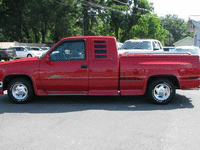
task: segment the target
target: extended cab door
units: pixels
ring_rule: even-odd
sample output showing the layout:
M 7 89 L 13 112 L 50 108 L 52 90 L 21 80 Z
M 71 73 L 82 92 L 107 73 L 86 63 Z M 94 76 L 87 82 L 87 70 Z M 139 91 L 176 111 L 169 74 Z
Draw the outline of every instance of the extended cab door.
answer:
M 83 39 L 70 39 L 72 40 L 67 40 L 63 41 L 48 54 L 47 55 L 47 59 L 49 56 L 49 60 L 45 61 L 41 63 L 41 79 L 42 89 L 48 93 L 49 94 L 87 94 L 88 90 L 88 59 L 86 55 L 86 41 Z
M 90 48 L 89 59 L 89 91 L 88 95 L 119 95 L 118 91 L 119 89 L 119 57 L 117 51 L 117 47 L 115 38 L 111 37 L 105 37 L 101 36 L 103 37 L 97 37 L 90 40 L 90 45 L 89 43 Z

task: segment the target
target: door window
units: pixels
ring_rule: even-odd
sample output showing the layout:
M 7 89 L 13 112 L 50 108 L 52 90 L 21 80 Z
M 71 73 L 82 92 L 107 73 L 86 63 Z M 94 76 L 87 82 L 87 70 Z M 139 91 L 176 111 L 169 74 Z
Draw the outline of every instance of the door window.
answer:
M 68 42 L 65 42 L 60 45 L 53 50 L 50 54 L 50 61 L 60 61 L 77 60 L 84 60 L 86 59 L 85 50 L 85 43 L 84 41 L 80 41 L 76 42 L 66 41 Z
M 21 51 L 21 48 L 16 48 L 16 51 Z

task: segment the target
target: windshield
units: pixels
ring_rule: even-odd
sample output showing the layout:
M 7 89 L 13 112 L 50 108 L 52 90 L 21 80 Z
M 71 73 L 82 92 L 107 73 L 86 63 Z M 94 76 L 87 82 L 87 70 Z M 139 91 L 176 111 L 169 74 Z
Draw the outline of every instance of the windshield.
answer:
M 151 50 L 151 43 L 148 41 L 127 41 L 122 45 L 121 49 L 144 49 L 147 50 L 145 49 Z

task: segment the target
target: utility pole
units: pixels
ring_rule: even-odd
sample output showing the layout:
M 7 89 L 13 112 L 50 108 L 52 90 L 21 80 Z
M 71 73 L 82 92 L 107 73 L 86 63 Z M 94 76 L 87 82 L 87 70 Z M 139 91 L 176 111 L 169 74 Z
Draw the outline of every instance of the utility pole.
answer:
M 85 19 L 84 20 L 84 16 L 83 14 L 82 25 L 82 33 L 83 37 L 85 35 L 84 26 L 85 28 L 84 24 L 87 19 L 91 16 L 95 16 L 96 15 L 96 11 L 91 11 L 93 10 L 89 11 L 88 11 Z

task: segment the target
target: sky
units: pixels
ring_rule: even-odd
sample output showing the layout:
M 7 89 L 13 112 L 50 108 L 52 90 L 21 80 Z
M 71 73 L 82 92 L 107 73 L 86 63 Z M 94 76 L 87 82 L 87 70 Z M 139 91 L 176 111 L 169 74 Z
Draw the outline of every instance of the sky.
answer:
M 164 16 L 167 14 L 174 14 L 178 16 L 178 18 L 181 18 L 185 20 L 186 21 L 188 21 L 189 17 L 189 16 L 194 15 L 200 15 L 200 0 L 188 0 L 190 1 L 184 0 L 148 0 L 149 2 L 153 2 L 154 4 L 154 13 L 158 15 L 159 17 Z

